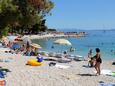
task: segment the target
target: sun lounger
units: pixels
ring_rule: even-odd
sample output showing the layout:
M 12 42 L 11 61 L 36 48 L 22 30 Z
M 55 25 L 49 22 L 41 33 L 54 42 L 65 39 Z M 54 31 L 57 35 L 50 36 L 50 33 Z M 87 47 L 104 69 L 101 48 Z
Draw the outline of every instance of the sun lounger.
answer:
M 63 58 L 65 56 L 61 53 L 58 53 L 54 56 L 57 58 Z
M 70 59 L 70 61 L 74 60 L 75 56 L 69 55 L 64 56 L 68 59 Z
M 56 55 L 56 54 L 52 52 L 53 53 L 49 53 L 49 57 L 55 57 Z
M 57 60 L 59 61 L 57 62 L 62 63 L 68 63 L 72 61 L 71 59 L 61 59 L 63 58 Z
M 57 64 L 56 63 L 55 67 L 63 69 L 66 69 L 70 67 L 70 66 L 63 65 Z
M 101 72 L 102 75 L 112 76 L 115 77 L 115 71 L 114 71 L 107 69 L 102 69 Z M 96 73 L 96 71 L 93 72 Z
M 79 55 L 75 55 L 74 61 L 75 60 L 76 61 L 80 61 L 84 59 L 84 57 Z
M 11 50 L 8 48 L 0 48 L 0 53 L 10 52 Z

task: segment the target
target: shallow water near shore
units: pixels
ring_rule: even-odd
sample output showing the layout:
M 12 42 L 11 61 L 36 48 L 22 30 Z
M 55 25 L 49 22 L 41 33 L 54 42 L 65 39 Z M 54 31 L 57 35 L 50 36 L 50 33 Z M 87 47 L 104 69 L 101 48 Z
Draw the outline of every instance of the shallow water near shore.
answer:
M 32 40 L 32 41 L 41 45 L 42 47 L 41 51 L 42 50 L 50 52 L 58 52 L 56 53 L 64 52 L 65 50 L 69 51 L 70 50 L 70 46 L 71 47 L 75 48 L 75 51 L 73 52 L 68 52 L 69 54 L 80 55 L 86 57 L 87 57 L 87 55 L 89 51 L 89 49 L 93 49 L 93 55 L 95 55 L 95 48 L 97 48 L 97 47 L 101 49 L 101 53 L 102 57 L 104 60 L 108 60 L 115 59 L 115 31 L 113 30 L 105 30 L 107 31 L 103 30 L 85 30 L 83 31 L 88 33 L 89 34 L 85 37 L 77 38 L 70 37 L 72 38 L 65 38 L 68 40 L 72 43 L 72 46 L 58 45 L 52 43 L 57 39 L 52 38 L 46 39 L 38 39 L 40 40 L 36 39 Z M 54 48 L 51 47 L 54 46 Z

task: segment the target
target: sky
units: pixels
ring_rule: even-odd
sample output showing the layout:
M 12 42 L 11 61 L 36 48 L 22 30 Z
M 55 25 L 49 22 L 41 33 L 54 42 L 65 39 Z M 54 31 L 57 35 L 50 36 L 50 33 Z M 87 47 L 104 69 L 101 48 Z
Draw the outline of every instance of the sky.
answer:
M 55 5 L 54 7 L 51 11 L 52 15 L 47 15 L 46 20 L 47 18 L 46 24 L 49 28 L 62 29 L 69 29 L 73 28 L 80 29 L 115 29 L 115 0 L 50 0 L 55 3 L 53 4 Z

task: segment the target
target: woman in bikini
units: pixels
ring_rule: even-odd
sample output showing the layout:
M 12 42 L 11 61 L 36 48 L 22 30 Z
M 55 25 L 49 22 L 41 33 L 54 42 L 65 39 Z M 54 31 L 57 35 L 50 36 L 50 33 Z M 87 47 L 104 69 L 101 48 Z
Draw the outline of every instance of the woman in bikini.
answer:
M 100 64 L 101 66 L 102 61 L 100 53 L 100 49 L 98 48 L 96 48 L 96 52 L 95 59 L 96 61 L 95 68 L 97 72 L 96 75 L 100 74 L 98 75 L 100 75 L 101 72 L 100 68 Z

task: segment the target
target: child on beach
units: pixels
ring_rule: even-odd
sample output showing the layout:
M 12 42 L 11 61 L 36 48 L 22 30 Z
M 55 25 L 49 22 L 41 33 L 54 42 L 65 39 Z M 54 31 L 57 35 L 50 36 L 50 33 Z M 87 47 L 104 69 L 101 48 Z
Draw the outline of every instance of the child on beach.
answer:
M 90 49 L 88 54 L 88 58 L 91 58 L 92 56 L 92 52 L 93 54 L 92 49 Z
M 93 61 L 94 63 L 94 60 L 92 56 L 92 49 L 90 49 L 88 53 L 88 66 L 93 67 L 94 66 Z

